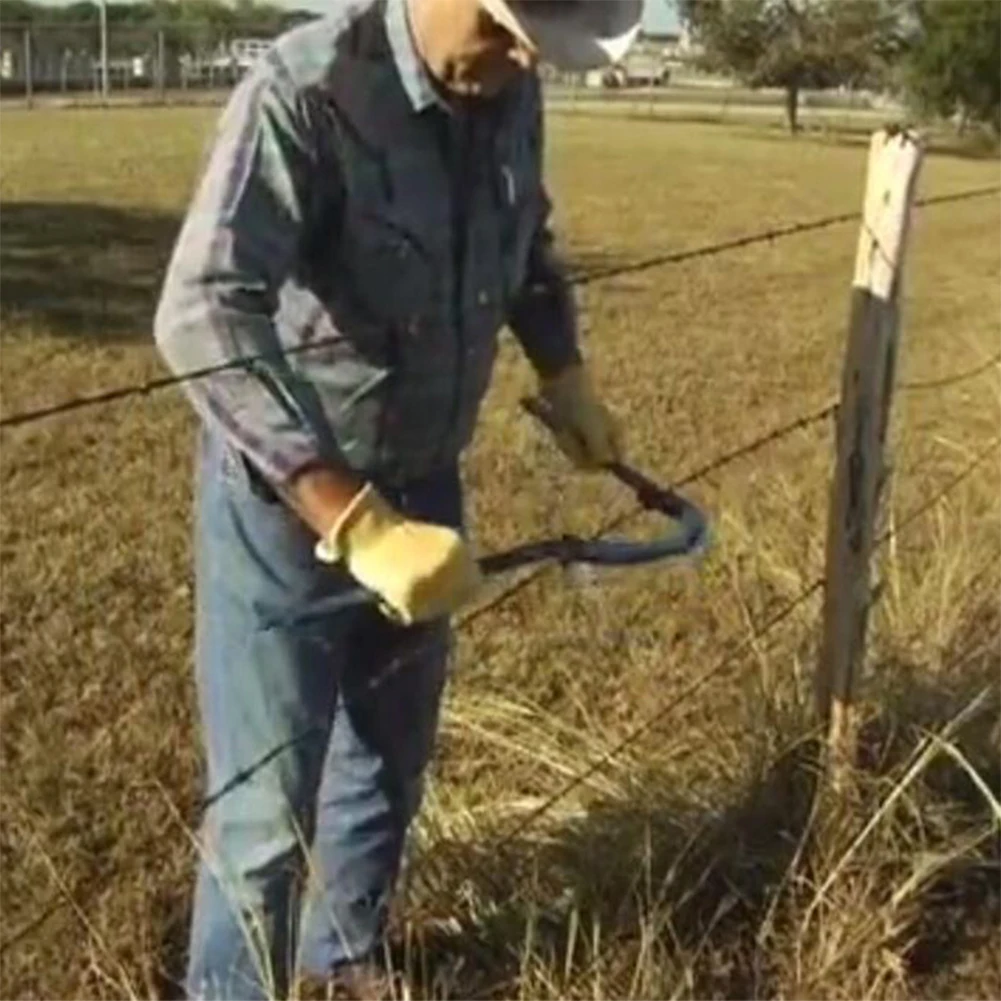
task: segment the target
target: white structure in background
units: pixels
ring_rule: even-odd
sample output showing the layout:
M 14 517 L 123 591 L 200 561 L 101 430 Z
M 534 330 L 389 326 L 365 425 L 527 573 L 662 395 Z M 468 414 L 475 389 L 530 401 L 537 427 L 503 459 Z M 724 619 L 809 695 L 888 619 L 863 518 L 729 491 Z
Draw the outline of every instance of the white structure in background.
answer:
M 273 39 L 257 39 L 247 38 L 233 40 L 230 45 L 229 54 L 237 69 L 242 73 L 247 72 L 256 61 L 270 50 L 274 43 Z
M 669 85 L 672 57 L 676 58 L 676 52 L 680 39 L 677 33 L 644 33 L 623 60 L 616 65 L 587 73 L 585 77 L 586 86 L 593 88 L 663 87 Z
M 179 58 L 182 83 L 204 86 L 229 86 L 235 84 L 274 44 L 273 39 L 255 38 L 240 38 L 220 45 L 212 52 L 185 54 Z

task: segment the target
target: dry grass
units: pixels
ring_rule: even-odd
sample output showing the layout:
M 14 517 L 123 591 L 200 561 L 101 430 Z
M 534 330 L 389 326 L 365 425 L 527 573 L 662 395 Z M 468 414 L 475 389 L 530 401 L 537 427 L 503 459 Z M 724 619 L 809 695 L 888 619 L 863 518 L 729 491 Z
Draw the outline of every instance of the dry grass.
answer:
M 815 598 L 763 640 L 747 644 L 715 680 L 562 801 L 532 830 L 509 837 L 521 817 L 678 692 L 821 572 L 830 429 L 820 425 L 724 469 L 691 488 L 716 519 L 717 545 L 701 570 L 655 568 L 607 576 L 590 589 L 550 572 L 463 632 L 439 750 L 398 924 L 398 949 L 417 997 L 1001 997 L 998 957 L 998 465 L 991 460 L 885 549 L 865 694 L 864 765 L 851 814 L 810 827 Z M 2 942 L 2 997 L 151 996 L 176 993 L 191 875 L 200 765 L 190 683 L 189 414 L 178 394 L 168 393 L 3 433 Z M 158 279 L 214 113 L 192 110 L 4 113 L 2 168 L 3 413 L 8 413 L 157 373 L 149 330 Z M 829 400 L 837 386 L 856 229 L 847 226 L 596 284 L 583 295 L 586 344 L 608 397 L 624 418 L 635 463 L 666 479 Z M 621 262 L 857 207 L 861 201 L 863 148 L 702 126 L 554 118 L 551 172 L 569 252 L 582 267 Z M 997 352 L 1000 298 L 997 198 L 924 209 L 918 216 L 907 283 L 901 379 L 925 380 L 975 366 Z M 485 551 L 555 530 L 590 530 L 628 501 L 603 479 L 574 478 L 514 404 L 531 382 L 524 362 L 506 349 L 467 470 L 475 531 Z M 891 512 L 901 520 L 996 435 L 1001 392 L 996 369 L 942 391 L 901 394 L 895 413 Z M 922 195 L 993 184 L 998 163 L 934 156 L 924 169 Z

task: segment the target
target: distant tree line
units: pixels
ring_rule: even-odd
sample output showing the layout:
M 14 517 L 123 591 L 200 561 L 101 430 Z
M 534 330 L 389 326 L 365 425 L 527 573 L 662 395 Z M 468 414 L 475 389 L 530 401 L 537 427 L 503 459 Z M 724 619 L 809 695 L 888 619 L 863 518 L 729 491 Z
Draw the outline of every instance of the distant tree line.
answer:
M 703 67 L 732 74 L 751 87 L 775 87 L 784 89 L 789 130 L 797 131 L 801 91 L 842 87 L 881 89 L 902 94 L 917 111 L 953 118 L 961 129 L 971 122 L 985 124 L 1001 137 L 1001 2 L 997 0 L 679 0 L 680 11 L 696 42 L 703 46 Z

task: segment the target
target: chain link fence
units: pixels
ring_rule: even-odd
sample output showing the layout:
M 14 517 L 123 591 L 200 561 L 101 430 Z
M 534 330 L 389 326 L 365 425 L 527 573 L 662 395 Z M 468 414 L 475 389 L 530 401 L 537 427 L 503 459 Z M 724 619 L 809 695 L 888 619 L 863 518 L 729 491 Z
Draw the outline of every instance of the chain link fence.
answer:
M 152 103 L 207 99 L 229 90 L 273 43 L 274 31 L 247 32 L 244 37 L 221 37 L 208 31 L 200 39 L 180 38 L 174 29 L 159 27 L 112 27 L 107 34 L 107 86 L 105 90 L 100 30 L 96 25 L 36 24 L 29 26 L 0 26 L 0 99 L 33 104 L 85 104 L 111 102 Z

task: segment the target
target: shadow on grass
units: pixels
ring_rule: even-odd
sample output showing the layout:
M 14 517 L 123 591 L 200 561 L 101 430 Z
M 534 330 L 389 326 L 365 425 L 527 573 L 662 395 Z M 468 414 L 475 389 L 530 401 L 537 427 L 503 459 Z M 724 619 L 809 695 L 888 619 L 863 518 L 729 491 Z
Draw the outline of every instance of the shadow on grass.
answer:
M 490 997 L 525 996 L 521 951 L 530 927 L 533 953 L 547 969 L 573 971 L 557 988 L 559 997 L 589 995 L 600 978 L 610 996 L 665 996 L 674 977 L 684 974 L 686 997 L 757 997 L 769 994 L 770 975 L 754 942 L 774 893 L 792 861 L 809 816 L 813 785 L 810 749 L 805 744 L 780 760 L 749 789 L 742 801 L 714 815 L 664 790 L 653 776 L 638 780 L 635 798 L 623 803 L 597 805 L 583 820 L 559 830 L 541 851 L 536 843 L 479 844 L 474 850 L 441 844 L 427 862 L 457 899 L 482 897 L 499 903 L 495 912 L 462 931 L 418 932 L 418 951 L 425 959 L 417 996 Z M 643 947 L 679 959 L 675 971 L 656 984 L 640 982 L 637 971 Z M 711 938 L 715 962 L 687 964 L 683 957 L 696 957 Z M 595 929 L 600 929 L 602 954 L 591 949 Z
M 16 335 L 21 328 L 74 338 L 90 338 L 104 342 L 150 338 L 157 295 L 179 225 L 177 217 L 136 209 L 92 204 L 5 201 L 0 217 L 0 315 L 6 335 Z

